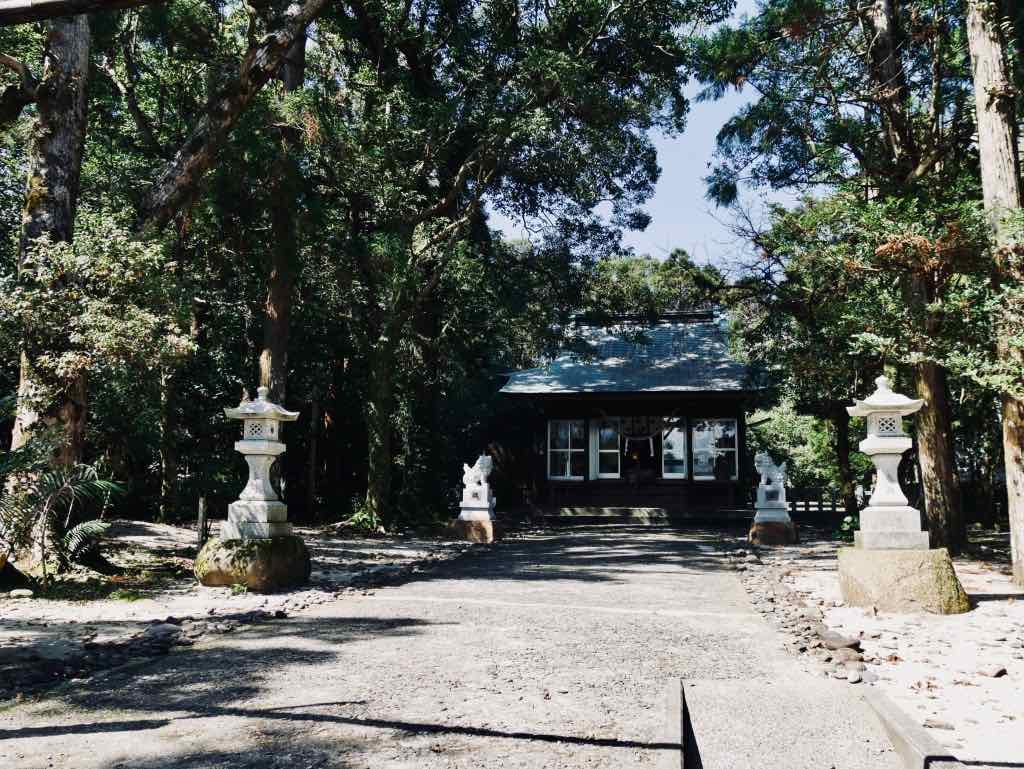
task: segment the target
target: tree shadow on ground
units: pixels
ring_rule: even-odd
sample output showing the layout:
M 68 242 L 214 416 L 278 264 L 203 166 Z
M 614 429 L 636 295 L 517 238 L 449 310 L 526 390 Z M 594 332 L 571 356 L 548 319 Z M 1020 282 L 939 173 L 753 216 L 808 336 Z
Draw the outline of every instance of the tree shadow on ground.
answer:
M 262 730 L 258 745 L 208 747 L 199 749 L 183 746 L 182 752 L 146 758 L 116 759 L 101 764 L 99 769 L 352 769 L 365 766 L 364 762 L 355 763 L 349 755 L 362 747 L 360 743 L 341 739 L 326 739 L 299 733 L 293 729 L 269 733 Z
M 417 575 L 414 579 L 484 579 L 488 580 L 614 582 L 623 574 L 706 572 L 723 572 L 731 569 L 717 549 L 722 540 L 720 531 L 706 529 L 681 531 L 668 526 L 644 526 L 611 525 L 583 527 L 528 535 L 521 539 L 507 540 L 489 547 L 488 557 L 480 557 L 480 551 L 471 551 L 461 557 L 439 565 L 427 573 Z M 658 572 L 657 567 L 672 567 Z
M 327 618 L 319 617 L 257 623 L 227 637 L 226 645 L 202 646 L 179 650 L 165 657 L 140 660 L 140 666 L 106 672 L 84 682 L 72 682 L 52 691 L 51 697 L 76 710 L 128 710 L 136 714 L 148 712 L 171 713 L 178 711 L 202 713 L 229 703 L 252 698 L 262 691 L 263 683 L 276 669 L 286 666 L 312 666 L 329 664 L 338 656 L 332 647 L 382 636 L 414 636 L 427 625 L 441 624 L 415 618 Z M 0 730 L 0 741 L 20 737 L 19 730 Z M 82 733 L 83 724 L 65 726 L 68 734 Z M 319 648 L 304 648 L 297 642 L 317 642 Z M 139 729 L 156 728 L 139 721 Z M 275 642 L 269 645 L 259 643 L 268 640 Z M 102 722 L 95 729 L 102 730 Z

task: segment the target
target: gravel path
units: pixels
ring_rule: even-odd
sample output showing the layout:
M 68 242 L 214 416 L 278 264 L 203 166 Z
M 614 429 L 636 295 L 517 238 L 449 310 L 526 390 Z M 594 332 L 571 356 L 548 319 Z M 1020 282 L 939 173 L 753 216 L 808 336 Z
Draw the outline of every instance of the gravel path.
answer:
M 178 769 L 258 767 L 411 769 L 525 767 L 665 767 L 679 751 L 666 726 L 666 690 L 680 677 L 694 694 L 694 729 L 705 767 L 775 766 L 790 769 L 891 769 L 899 764 L 853 687 L 806 674 L 782 649 L 781 640 L 752 609 L 737 577 L 715 550 L 716 537 L 648 528 L 610 527 L 555 535 L 536 535 L 483 549 L 442 566 L 421 580 L 313 606 L 295 617 L 246 627 L 177 651 L 137 672 L 121 671 L 0 712 L 0 766 L 94 769 Z

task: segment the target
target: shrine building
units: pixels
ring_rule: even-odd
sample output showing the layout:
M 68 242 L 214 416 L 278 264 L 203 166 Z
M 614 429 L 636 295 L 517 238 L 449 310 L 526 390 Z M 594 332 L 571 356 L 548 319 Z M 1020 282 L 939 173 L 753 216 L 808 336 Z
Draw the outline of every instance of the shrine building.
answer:
M 500 392 L 530 404 L 521 414 L 533 418 L 533 450 L 529 463 L 535 501 L 547 510 L 656 509 L 674 517 L 695 517 L 746 504 L 745 410 L 748 399 L 756 391 L 746 367 L 730 354 L 724 317 L 714 311 L 669 313 L 652 322 L 624 316 L 607 325 L 577 325 L 583 349 L 566 350 L 542 366 L 512 373 Z

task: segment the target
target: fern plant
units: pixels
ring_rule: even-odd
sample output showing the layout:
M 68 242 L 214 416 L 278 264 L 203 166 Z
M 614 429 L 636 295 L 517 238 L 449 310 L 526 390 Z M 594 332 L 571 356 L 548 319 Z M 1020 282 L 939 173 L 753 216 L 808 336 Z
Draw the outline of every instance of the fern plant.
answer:
M 104 509 L 111 496 L 122 492 L 121 486 L 111 480 L 100 478 L 96 469 L 89 465 L 80 464 L 64 467 L 46 467 L 30 466 L 7 476 L 4 490 L 0 499 L 0 535 L 9 551 L 31 548 L 36 554 L 42 570 L 43 584 L 48 580 L 48 559 L 53 556 L 59 571 L 66 570 L 86 553 L 96 549 L 100 538 L 109 526 L 108 522 L 98 519 L 79 520 L 97 505 Z

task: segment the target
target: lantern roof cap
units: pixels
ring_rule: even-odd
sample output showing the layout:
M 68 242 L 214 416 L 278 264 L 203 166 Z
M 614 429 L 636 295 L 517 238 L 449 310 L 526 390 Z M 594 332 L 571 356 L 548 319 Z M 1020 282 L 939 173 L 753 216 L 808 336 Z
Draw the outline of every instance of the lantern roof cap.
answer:
M 228 418 L 239 419 L 275 419 L 281 421 L 294 421 L 298 418 L 300 411 L 289 411 L 278 405 L 266 399 L 270 389 L 260 386 L 257 391 L 258 397 L 254 400 L 249 400 L 246 393 L 238 406 L 234 408 L 225 408 L 224 413 Z
M 877 388 L 868 398 L 861 400 L 855 399 L 855 405 L 847 408 L 848 413 L 852 416 L 865 416 L 881 412 L 898 413 L 902 416 L 908 416 L 918 411 L 925 401 L 912 399 L 902 394 L 892 391 L 888 379 L 883 375 L 875 380 Z

